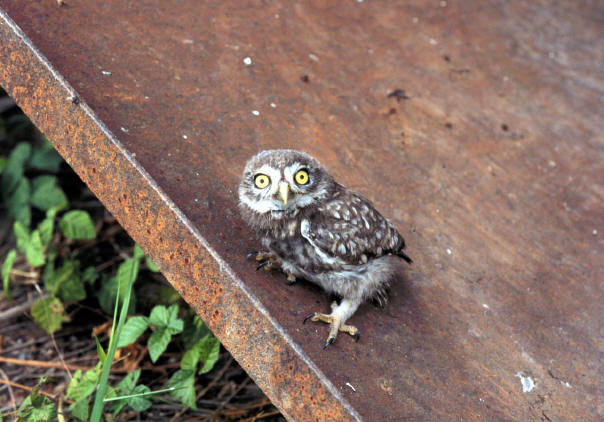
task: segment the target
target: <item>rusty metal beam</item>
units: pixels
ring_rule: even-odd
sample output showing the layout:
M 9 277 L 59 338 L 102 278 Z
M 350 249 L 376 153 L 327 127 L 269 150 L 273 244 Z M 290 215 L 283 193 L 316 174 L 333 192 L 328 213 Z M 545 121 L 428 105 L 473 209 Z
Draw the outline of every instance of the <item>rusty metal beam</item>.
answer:
M 310 2 L 306 3 L 159 1 L 64 2 L 0 0 L 0 82 L 129 232 L 289 420 L 601 420 L 604 416 L 604 280 L 603 259 L 604 126 L 603 11 L 595 0 L 570 5 L 521 2 Z M 293 147 L 311 152 L 344 183 L 372 199 L 406 236 L 415 263 L 393 286 L 391 303 L 383 312 L 365 304 L 351 320 L 364 334 L 358 345 L 344 337 L 323 352 L 324 327 L 300 325 L 305 313 L 329 307 L 327 298 L 311 285 L 284 286 L 282 275 L 257 273 L 244 257 L 257 243 L 236 212 L 236 185 L 244 162 L 256 151 L 273 147 Z

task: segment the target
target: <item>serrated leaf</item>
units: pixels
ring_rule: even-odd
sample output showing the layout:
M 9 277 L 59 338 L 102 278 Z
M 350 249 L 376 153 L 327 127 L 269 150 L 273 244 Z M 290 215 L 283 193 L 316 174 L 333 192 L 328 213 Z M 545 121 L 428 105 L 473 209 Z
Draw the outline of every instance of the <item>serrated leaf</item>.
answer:
M 220 343 L 213 335 L 209 334 L 209 335 L 200 340 L 199 357 L 202 362 L 203 360 L 203 365 L 198 374 L 203 374 L 208 372 L 212 370 L 218 360 L 220 351 Z
M 65 237 L 72 239 L 79 240 L 94 239 L 96 236 L 96 230 L 90 216 L 86 211 L 80 210 L 73 210 L 64 214 L 59 223 L 59 225 Z
M 42 148 L 38 148 L 33 151 L 29 160 L 29 166 L 36 169 L 41 170 L 47 171 L 55 173 L 59 171 L 60 166 L 64 159 L 50 146 L 50 148 L 43 146 Z
M 30 422 L 41 422 L 54 420 L 57 415 L 56 407 L 50 399 L 38 393 L 39 386 L 34 388 L 29 396 L 24 400 L 19 408 L 19 421 Z
M 30 200 L 31 192 L 29 180 L 24 177 L 19 179 L 13 192 L 7 197 L 5 199 L 9 216 L 13 219 L 22 223 L 26 226 L 29 226 L 31 221 L 31 212 L 29 204 Z
M 2 277 L 4 294 L 7 299 L 11 299 L 10 290 L 10 273 L 14 264 L 17 255 L 17 251 L 13 249 L 7 255 L 3 263 L 2 268 Z
M 167 347 L 170 342 L 172 336 L 168 329 L 164 328 L 159 328 L 151 334 L 147 343 L 150 357 L 153 363 L 155 363 L 161 354 L 165 351 Z
M 84 373 L 80 370 L 76 370 L 69 384 L 67 391 L 67 397 L 72 400 L 77 401 L 84 399 L 82 398 L 90 397 L 94 392 L 99 379 L 100 371 L 98 366 L 93 369 L 89 370 Z
M 132 397 L 128 399 L 128 406 L 136 412 L 142 412 L 147 410 L 152 404 L 151 400 L 148 399 L 144 396 L 139 396 L 137 397 Z M 150 391 L 149 387 L 142 385 L 138 385 L 133 389 L 132 394 L 140 394 L 149 393 Z
M 153 272 L 158 272 L 160 271 L 158 267 L 154 264 L 148 256 L 145 256 L 145 262 L 148 269 Z
M 135 342 L 142 333 L 148 329 L 149 323 L 147 318 L 143 316 L 134 316 L 129 319 L 125 324 L 120 333 L 120 337 L 117 346 L 119 348 L 124 347 L 131 344 Z
M 14 147 L 9 156 L 6 165 L 2 173 L 2 178 L 1 182 L 3 195 L 6 198 L 11 195 L 18 183 L 23 178 L 24 166 L 31 152 L 31 146 L 27 143 L 20 143 Z
M 51 334 L 61 328 L 62 323 L 68 321 L 68 318 L 64 311 L 63 305 L 59 299 L 54 297 L 47 297 L 49 298 L 41 299 L 32 306 L 31 311 L 32 316 L 39 326 L 44 329 L 47 333 Z
M 168 310 L 165 306 L 161 305 L 156 305 L 152 310 L 149 317 L 149 323 L 156 327 L 166 327 L 168 323 Z
M 41 266 L 45 264 L 44 249 L 45 249 L 41 239 L 40 233 L 37 229 L 31 233 L 29 241 L 26 247 L 25 254 L 27 260 L 30 265 L 35 268 Z
M 197 409 L 194 385 L 195 381 L 195 371 L 189 370 L 182 370 L 182 369 L 175 372 L 169 380 L 168 382 L 168 386 L 178 388 L 170 393 L 172 397 L 179 400 L 191 409 Z
M 31 201 L 33 205 L 42 210 L 46 211 L 53 208 L 65 207 L 68 203 L 67 197 L 63 191 L 58 185 L 57 178 L 54 176 L 44 175 L 34 178 L 32 184 L 32 188 Z

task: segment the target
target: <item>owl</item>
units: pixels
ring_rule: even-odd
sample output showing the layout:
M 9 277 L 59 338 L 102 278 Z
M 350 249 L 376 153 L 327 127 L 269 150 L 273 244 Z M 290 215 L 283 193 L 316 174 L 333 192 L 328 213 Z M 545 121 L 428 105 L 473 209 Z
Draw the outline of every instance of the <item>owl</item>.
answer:
M 386 298 L 386 290 L 401 260 L 411 263 L 411 259 L 404 253 L 405 241 L 393 225 L 377 211 L 369 200 L 336 182 L 321 164 L 308 154 L 293 150 L 267 150 L 255 155 L 246 164 L 238 190 L 241 215 L 259 237 L 264 251 L 251 253 L 259 263 L 258 268 L 282 270 L 290 284 L 301 278 L 316 284 L 330 294 L 341 298 L 340 303 L 332 302 L 330 314 L 312 312 L 303 321 L 324 322 L 330 325 L 329 334 L 324 349 L 331 345 L 340 331 L 348 333 L 358 341 L 360 334 L 359 329 L 346 323 L 364 300 L 375 299 L 382 304 Z

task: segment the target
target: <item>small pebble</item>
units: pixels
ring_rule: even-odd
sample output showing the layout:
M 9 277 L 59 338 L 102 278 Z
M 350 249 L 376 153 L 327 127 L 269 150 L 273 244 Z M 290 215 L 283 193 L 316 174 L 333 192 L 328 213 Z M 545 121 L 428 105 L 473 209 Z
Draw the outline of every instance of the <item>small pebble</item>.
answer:
M 598 234 L 598 230 L 594 229 L 592 232 L 592 233 L 594 236 Z
M 259 116 L 260 114 L 260 112 L 256 110 L 252 110 L 251 113 L 255 116 Z
M 103 69 L 102 74 L 107 76 L 113 74 L 109 71 L 104 71 Z
M 447 254 L 449 255 L 453 254 L 452 253 L 451 249 L 447 248 L 446 251 Z
M 243 63 L 247 66 L 253 65 L 252 64 L 252 59 L 250 57 L 246 57 L 243 59 Z
M 277 107 L 275 103 L 271 102 L 270 105 L 272 108 L 276 108 Z
M 186 140 L 187 138 L 188 140 L 188 136 L 186 135 L 182 135 L 182 138 Z

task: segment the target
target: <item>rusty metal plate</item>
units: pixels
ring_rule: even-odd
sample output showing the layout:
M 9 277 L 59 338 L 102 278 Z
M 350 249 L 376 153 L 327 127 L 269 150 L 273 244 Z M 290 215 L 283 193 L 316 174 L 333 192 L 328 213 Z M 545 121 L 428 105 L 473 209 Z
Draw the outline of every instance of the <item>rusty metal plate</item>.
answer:
M 32 1 L 0 0 L 0 82 L 150 256 L 289 420 L 602 420 L 604 416 L 604 211 L 604 121 L 604 10 L 595 0 L 578 3 L 477 1 L 459 2 L 294 2 L 100 1 Z M 364 304 L 351 320 L 364 333 L 359 344 L 344 336 L 324 352 L 325 327 L 300 324 L 309 311 L 328 310 L 328 298 L 310 284 L 283 285 L 284 276 L 255 271 L 244 255 L 257 244 L 236 211 L 236 186 L 244 162 L 258 150 L 285 146 L 308 151 L 325 164 L 340 182 L 368 196 L 405 236 L 415 264 L 394 283 L 391 304 L 383 311 Z

